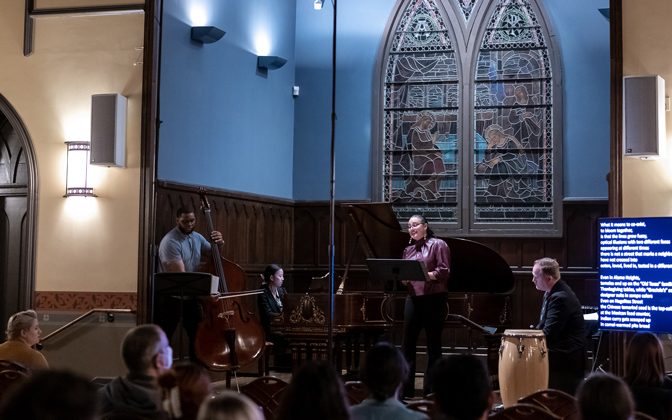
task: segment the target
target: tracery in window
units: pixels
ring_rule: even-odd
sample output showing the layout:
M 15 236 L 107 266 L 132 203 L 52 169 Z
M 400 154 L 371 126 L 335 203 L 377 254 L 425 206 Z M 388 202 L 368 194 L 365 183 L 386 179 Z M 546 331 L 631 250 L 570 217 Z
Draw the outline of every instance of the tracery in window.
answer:
M 408 0 L 401 5 L 403 11 L 388 35 L 387 50 L 384 55 L 382 128 L 382 199 L 393 204 L 399 220 L 403 220 L 418 212 L 443 230 L 469 234 L 488 231 L 558 230 L 558 209 L 561 198 L 555 191 L 561 166 L 554 137 L 553 75 L 546 29 L 539 18 L 535 0 L 497 0 L 490 2 L 475 0 Z M 470 50 L 465 47 L 458 53 L 456 45 L 469 46 Z M 474 26 L 464 24 L 471 19 Z

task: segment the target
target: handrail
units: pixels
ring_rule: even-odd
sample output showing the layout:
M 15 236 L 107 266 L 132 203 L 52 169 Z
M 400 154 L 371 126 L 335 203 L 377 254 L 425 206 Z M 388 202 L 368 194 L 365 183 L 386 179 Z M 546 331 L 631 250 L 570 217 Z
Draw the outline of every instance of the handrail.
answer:
M 54 336 L 76 324 L 83 319 L 94 313 L 99 312 L 104 312 L 111 313 L 109 312 L 120 313 L 130 313 L 135 312 L 130 309 L 113 309 L 97 308 L 93 308 L 80 316 L 69 322 L 43 337 L 40 341 L 40 345 Z

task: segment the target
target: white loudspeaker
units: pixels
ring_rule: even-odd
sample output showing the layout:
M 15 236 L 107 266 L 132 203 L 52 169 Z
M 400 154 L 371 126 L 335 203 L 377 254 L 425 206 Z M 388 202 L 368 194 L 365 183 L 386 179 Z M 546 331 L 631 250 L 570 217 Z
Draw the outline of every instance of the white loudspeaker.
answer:
M 627 76 L 623 78 L 623 143 L 624 157 L 636 157 L 642 159 L 656 159 L 664 155 L 666 142 L 665 107 L 665 81 L 660 76 L 653 75 L 649 76 Z
M 97 94 L 92 96 L 91 119 L 91 140 L 90 163 L 96 165 L 125 167 L 125 159 L 126 119 L 127 102 L 127 98 L 119 94 Z

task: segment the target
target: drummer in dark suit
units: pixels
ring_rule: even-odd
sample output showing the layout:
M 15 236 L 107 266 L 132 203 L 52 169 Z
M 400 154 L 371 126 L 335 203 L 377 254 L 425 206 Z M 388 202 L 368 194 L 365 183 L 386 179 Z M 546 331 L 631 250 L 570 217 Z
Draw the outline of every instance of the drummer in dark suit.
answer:
M 532 272 L 534 285 L 539 290 L 545 292 L 539 322 L 536 328 L 543 330 L 549 351 L 549 388 L 558 389 L 569 393 L 573 395 L 578 385 L 584 376 L 585 362 L 585 338 L 583 313 L 578 298 L 567 284 L 560 279 L 559 263 L 554 259 L 550 258 L 543 258 L 535 261 Z

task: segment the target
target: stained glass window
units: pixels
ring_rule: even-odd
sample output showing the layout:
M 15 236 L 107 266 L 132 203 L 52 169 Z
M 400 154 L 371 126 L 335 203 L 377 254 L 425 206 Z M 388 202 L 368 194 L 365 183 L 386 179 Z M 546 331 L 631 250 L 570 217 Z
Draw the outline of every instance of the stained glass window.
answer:
M 382 157 L 382 199 L 393 204 L 400 221 L 418 212 L 443 230 L 474 234 L 480 230 L 520 230 L 558 229 L 558 203 L 562 198 L 556 193 L 561 164 L 554 132 L 554 99 L 552 61 L 545 27 L 535 0 L 406 0 L 402 5 L 388 38 L 383 64 Z M 463 22 L 474 20 L 475 30 Z
M 412 0 L 408 4 L 396 29 L 387 60 L 384 91 L 384 162 L 383 166 L 384 200 L 394 203 L 400 217 L 419 212 L 429 217 L 455 222 L 457 218 L 458 190 L 458 160 L 459 144 L 457 133 L 460 97 L 456 54 L 445 21 L 433 0 Z
M 552 75 L 546 42 L 535 14 L 526 0 L 510 0 L 499 2 L 487 25 L 477 58 L 474 94 L 474 124 L 473 217 L 474 223 L 489 222 L 502 222 L 551 223 L 553 219 L 553 194 Z

